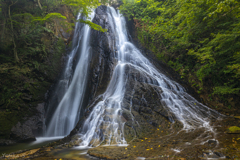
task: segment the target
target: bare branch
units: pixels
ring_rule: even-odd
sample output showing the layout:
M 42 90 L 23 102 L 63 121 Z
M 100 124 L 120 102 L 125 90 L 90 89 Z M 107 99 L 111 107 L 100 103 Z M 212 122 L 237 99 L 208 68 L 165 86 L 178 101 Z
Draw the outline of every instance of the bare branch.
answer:
M 40 1 L 40 0 L 38 0 L 38 5 L 42 11 L 42 7 Z

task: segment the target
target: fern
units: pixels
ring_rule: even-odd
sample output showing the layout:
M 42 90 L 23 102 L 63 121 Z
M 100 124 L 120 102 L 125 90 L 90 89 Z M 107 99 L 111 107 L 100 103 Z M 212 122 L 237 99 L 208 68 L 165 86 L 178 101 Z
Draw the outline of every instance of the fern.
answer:
M 101 32 L 107 32 L 107 29 L 103 29 L 101 26 L 94 23 L 90 21 L 81 19 L 79 20 L 81 23 L 85 23 L 86 24 L 93 29 Z
M 66 19 L 66 17 L 59 13 L 51 13 L 47 14 L 44 18 L 38 17 L 34 17 L 32 21 L 35 22 L 37 21 L 42 22 L 48 21 L 53 19 L 54 18 Z
M 213 94 L 219 94 L 223 95 L 228 94 L 239 94 L 240 88 L 233 88 L 229 86 L 217 86 L 219 87 L 215 87 L 214 90 Z

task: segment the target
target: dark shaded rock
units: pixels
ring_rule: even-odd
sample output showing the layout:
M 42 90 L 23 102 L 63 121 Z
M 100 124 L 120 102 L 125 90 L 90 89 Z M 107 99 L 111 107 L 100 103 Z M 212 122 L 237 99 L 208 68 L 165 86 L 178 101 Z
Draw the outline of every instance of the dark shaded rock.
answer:
M 210 151 L 206 152 L 203 152 L 203 155 L 201 156 L 200 157 L 204 159 L 216 159 L 225 158 L 225 157 L 222 153 L 218 152 L 215 152 Z
M 103 15 L 107 15 L 107 6 L 102 5 L 98 7 L 97 7 L 95 11 L 96 15 L 98 16 Z
M 18 142 L 25 141 L 32 141 L 36 140 L 35 137 L 36 136 L 42 135 L 42 131 L 44 130 L 44 118 L 45 112 L 44 107 L 44 103 L 40 103 L 42 104 L 38 104 L 38 105 L 36 108 L 36 113 L 34 116 L 30 117 L 24 122 L 22 123 L 18 122 L 11 130 L 11 138 Z
M 12 133 L 11 132 L 11 137 L 18 141 L 31 141 L 35 140 L 35 136 L 34 136 L 31 128 L 29 128 L 31 127 L 25 124 L 21 124 L 19 121 L 16 126 L 15 126 L 11 129 Z
M 218 142 L 215 140 L 208 140 L 208 145 L 211 147 L 215 147 L 216 146 Z
M 222 153 L 218 152 L 214 152 L 214 154 L 220 158 L 225 158 L 225 157 Z
M 9 139 L 5 140 L 7 139 L 0 139 L 0 146 L 4 146 L 9 145 L 16 143 L 16 142 L 12 140 L 7 140 Z

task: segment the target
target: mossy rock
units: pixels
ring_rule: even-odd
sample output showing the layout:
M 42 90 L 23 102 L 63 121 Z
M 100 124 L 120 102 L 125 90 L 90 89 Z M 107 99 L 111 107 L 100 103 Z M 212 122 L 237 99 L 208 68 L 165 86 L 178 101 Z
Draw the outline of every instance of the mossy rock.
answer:
M 17 112 L 14 112 L 0 111 L 0 129 L 1 127 L 0 134 L 0 139 L 6 139 L 10 137 L 9 132 L 10 132 L 12 127 L 18 122 L 18 116 Z
M 233 116 L 235 117 L 233 118 L 240 119 L 240 116 Z
M 232 126 L 228 128 L 227 133 L 234 134 L 240 134 L 240 127 L 234 126 Z

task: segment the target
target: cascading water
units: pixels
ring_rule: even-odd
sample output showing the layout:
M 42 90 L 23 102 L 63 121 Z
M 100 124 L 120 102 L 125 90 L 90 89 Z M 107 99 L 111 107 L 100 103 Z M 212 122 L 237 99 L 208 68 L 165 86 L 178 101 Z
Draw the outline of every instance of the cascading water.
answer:
M 127 78 L 131 76 L 135 79 L 140 78 L 135 75 L 129 75 L 128 73 L 129 68 L 138 72 L 141 73 L 140 82 L 146 84 L 153 86 L 158 94 L 158 99 L 155 100 L 160 102 L 169 113 L 168 119 L 173 122 L 175 120 L 180 121 L 183 125 L 183 130 L 193 130 L 197 128 L 204 128 L 209 131 L 213 130 L 210 124 L 210 119 L 218 117 L 219 114 L 200 103 L 188 94 L 187 94 L 182 86 L 168 78 L 154 67 L 147 58 L 144 57 L 141 53 L 132 43 L 128 41 L 125 21 L 124 17 L 112 7 L 108 7 L 107 12 L 109 23 L 114 33 L 114 37 L 110 43 L 115 42 L 116 51 L 115 59 L 117 62 L 113 71 L 111 79 L 106 90 L 102 95 L 98 96 L 97 103 L 93 102 L 93 108 L 91 112 L 83 125 L 81 132 L 81 141 L 80 146 L 97 145 L 102 143 L 107 144 L 125 144 L 127 143 L 124 137 L 124 125 L 126 121 L 122 117 L 122 115 L 124 104 L 123 100 L 126 92 L 126 86 L 129 82 Z M 134 94 L 135 91 L 132 87 L 130 93 Z M 108 36 L 108 40 L 112 38 Z M 145 100 L 143 96 L 141 100 Z
M 72 50 L 68 58 L 68 61 L 64 73 L 63 80 L 60 80 L 57 91 L 62 91 L 57 93 L 61 99 L 55 111 L 47 128 L 46 136 L 63 136 L 69 134 L 76 124 L 79 119 L 80 112 L 80 108 L 82 104 L 83 99 L 86 88 L 86 82 L 88 74 L 88 68 L 90 53 L 89 38 L 90 34 L 90 28 L 87 24 L 80 28 L 80 22 L 76 23 L 73 44 L 74 48 Z M 80 55 L 74 73 L 72 78 L 72 74 L 73 60 L 77 53 Z M 95 14 L 93 11 L 90 16 L 91 20 L 92 20 Z M 79 13 L 77 19 L 79 19 L 81 15 Z M 63 95 L 61 96 L 61 92 Z
M 77 23 L 73 42 L 74 46 L 70 54 L 64 74 L 63 80 L 60 80 L 58 90 L 64 91 L 64 94 L 59 96 L 60 101 L 57 108 L 54 113 L 48 126 L 46 136 L 61 136 L 69 134 L 78 122 L 83 101 L 86 91 L 86 87 L 90 82 L 87 83 L 88 77 L 88 71 L 89 67 L 92 63 L 102 63 L 103 59 L 101 56 L 106 57 L 110 56 L 109 66 L 114 66 L 108 84 L 104 82 L 107 86 L 104 92 L 96 97 L 95 92 L 91 95 L 93 103 L 88 106 L 88 115 L 80 130 L 80 146 L 96 146 L 102 144 L 113 145 L 111 144 L 126 145 L 127 143 L 125 132 L 126 125 L 130 126 L 134 130 L 135 134 L 140 132 L 136 128 L 149 123 L 156 125 L 161 123 L 148 121 L 146 113 L 151 114 L 153 112 L 167 119 L 171 122 L 181 122 L 182 126 L 182 130 L 188 131 L 203 128 L 208 133 L 214 133 L 213 128 L 210 124 L 212 118 L 218 118 L 219 114 L 205 106 L 186 93 L 184 88 L 164 75 L 129 41 L 124 17 L 112 7 L 107 7 L 106 11 L 100 11 L 91 14 L 91 19 L 97 18 L 95 20 L 102 25 L 108 24 L 109 29 L 108 33 L 101 33 L 107 37 L 107 42 L 109 46 L 104 46 L 111 50 L 109 55 L 97 50 L 90 51 L 93 44 L 90 44 L 95 37 L 89 37 L 94 31 L 97 35 L 101 35 L 95 31 L 91 30 L 88 26 Z M 136 120 L 139 112 L 138 105 L 144 110 L 143 118 L 141 122 Z M 158 103 L 153 102 L 152 97 L 145 97 L 148 91 L 156 93 L 157 97 L 153 100 Z M 103 39 L 95 39 L 97 46 L 103 50 Z M 79 57 L 74 73 L 73 72 L 73 61 L 74 57 Z M 94 81 L 98 75 L 94 73 L 98 73 L 101 67 L 97 67 L 94 72 L 93 77 Z M 95 51 L 97 55 L 98 62 L 94 61 L 92 55 Z M 151 105 L 146 107 L 150 101 Z M 97 82 L 97 85 L 103 86 Z M 93 88 L 88 90 L 92 92 Z M 139 89 L 143 91 L 139 93 Z

